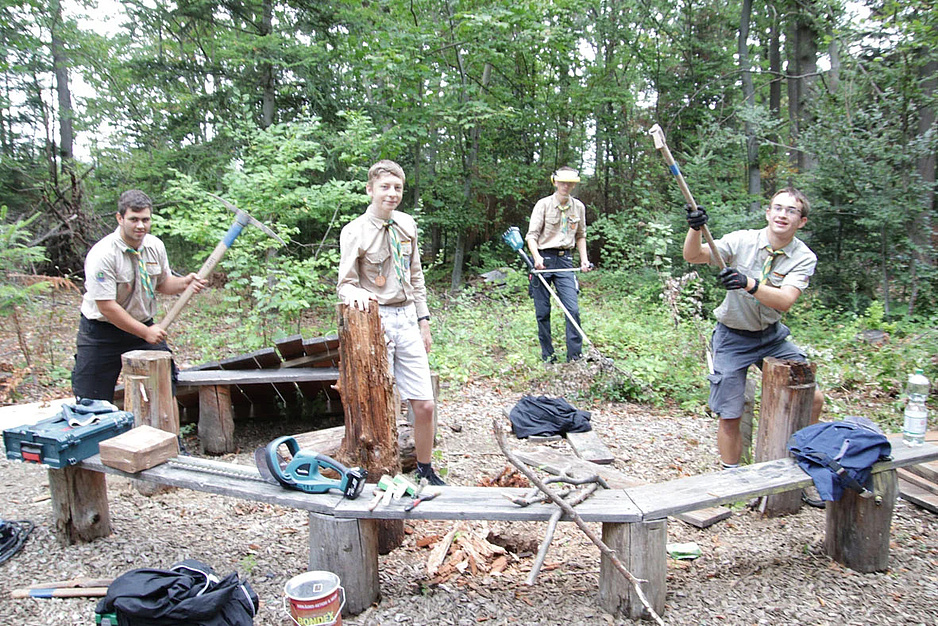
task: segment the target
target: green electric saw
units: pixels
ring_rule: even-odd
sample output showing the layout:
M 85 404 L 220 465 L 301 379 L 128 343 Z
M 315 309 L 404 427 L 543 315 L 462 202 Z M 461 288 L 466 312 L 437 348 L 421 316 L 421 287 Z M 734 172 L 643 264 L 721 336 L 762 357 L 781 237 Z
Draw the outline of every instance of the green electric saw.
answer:
M 255 452 L 255 460 L 258 470 L 267 482 L 280 485 L 286 488 L 299 490 L 308 493 L 325 493 L 333 489 L 341 491 L 346 498 L 353 499 L 357 498 L 363 490 L 368 473 L 360 468 L 348 468 L 330 457 L 307 450 L 302 450 L 294 437 L 284 436 L 271 441 L 267 446 L 258 448 Z M 338 480 L 321 475 L 320 468 L 332 470 L 339 475 Z M 289 459 L 281 455 L 280 448 L 284 444 L 290 455 Z

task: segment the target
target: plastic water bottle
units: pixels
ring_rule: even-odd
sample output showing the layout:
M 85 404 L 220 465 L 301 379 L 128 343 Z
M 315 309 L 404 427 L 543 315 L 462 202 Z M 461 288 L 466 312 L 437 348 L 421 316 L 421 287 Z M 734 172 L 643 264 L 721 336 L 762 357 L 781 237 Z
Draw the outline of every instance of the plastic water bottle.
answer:
M 922 369 L 916 369 L 914 374 L 909 375 L 907 390 L 908 400 L 904 413 L 903 440 L 906 445 L 913 446 L 922 445 L 925 440 L 928 413 L 925 402 L 929 392 L 929 381 L 924 375 Z

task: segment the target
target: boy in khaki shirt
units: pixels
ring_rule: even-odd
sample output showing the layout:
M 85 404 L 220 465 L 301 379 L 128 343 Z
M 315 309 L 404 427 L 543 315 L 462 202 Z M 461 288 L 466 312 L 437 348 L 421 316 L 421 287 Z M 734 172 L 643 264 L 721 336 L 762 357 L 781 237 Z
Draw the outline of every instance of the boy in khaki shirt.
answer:
M 372 299 L 377 302 L 388 345 L 388 356 L 401 397 L 409 401 L 415 417 L 414 431 L 418 478 L 426 478 L 431 485 L 445 485 L 431 467 L 434 404 L 428 357 L 432 345 L 425 282 L 420 260 L 416 222 L 410 215 L 396 210 L 402 199 L 405 176 L 401 167 L 392 161 L 382 160 L 370 167 L 366 190 L 372 201 L 365 213 L 343 227 L 340 237 L 341 254 L 337 291 L 339 296 L 346 305 L 366 311 Z

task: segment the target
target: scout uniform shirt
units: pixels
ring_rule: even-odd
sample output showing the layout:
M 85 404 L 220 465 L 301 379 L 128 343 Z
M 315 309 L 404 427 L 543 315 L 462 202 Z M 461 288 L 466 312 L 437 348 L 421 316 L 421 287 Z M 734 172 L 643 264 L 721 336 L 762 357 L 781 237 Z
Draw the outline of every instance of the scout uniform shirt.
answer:
M 389 215 L 390 224 L 372 213 L 370 207 L 366 212 L 343 227 L 340 237 L 341 256 L 337 289 L 338 295 L 343 298 L 353 289 L 360 288 L 376 296 L 379 305 L 396 306 L 415 304 L 418 319 L 429 315 L 424 277 L 417 242 L 417 227 L 414 218 L 407 214 L 396 210 Z M 395 237 L 400 247 L 400 266 L 395 268 L 395 254 L 392 250 L 395 244 Z M 399 278 L 398 269 L 402 270 L 403 281 Z
M 766 229 L 734 231 L 716 241 L 717 247 L 728 266 L 736 267 L 743 274 L 759 282 L 766 259 L 769 255 L 769 245 Z M 729 328 L 748 331 L 761 331 L 781 319 L 782 313 L 761 303 L 744 289 L 727 290 L 724 300 L 714 312 L 716 319 Z M 807 287 L 816 267 L 817 257 L 799 238 L 794 238 L 773 261 L 767 283 L 775 287 L 790 285 L 803 292 Z M 712 260 L 711 265 L 718 266 Z
M 121 239 L 119 228 L 95 244 L 87 254 L 85 262 L 85 292 L 81 306 L 81 315 L 90 320 L 106 320 L 99 310 L 95 300 L 114 300 L 136 320 L 143 322 L 153 318 L 158 311 L 156 298 L 147 293 L 140 279 L 140 266 L 137 255 L 129 251 L 129 246 Z M 164 244 L 155 236 L 148 234 L 144 238 L 139 253 L 150 279 L 154 293 L 162 276 L 169 275 L 170 269 Z
M 556 193 L 540 200 L 536 203 L 531 215 L 528 232 L 525 237 L 526 241 L 535 241 L 537 249 L 574 249 L 577 240 L 585 237 L 586 220 L 585 215 L 585 205 L 575 198 L 570 197 L 565 209 L 561 209 L 556 198 Z

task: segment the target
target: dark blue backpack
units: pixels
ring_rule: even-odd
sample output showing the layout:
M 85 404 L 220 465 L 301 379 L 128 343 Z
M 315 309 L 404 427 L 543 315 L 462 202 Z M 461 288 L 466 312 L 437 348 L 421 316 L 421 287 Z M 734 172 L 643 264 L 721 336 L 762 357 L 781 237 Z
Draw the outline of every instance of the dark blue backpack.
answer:
M 842 421 L 817 423 L 795 432 L 788 441 L 787 448 L 800 467 L 811 476 L 822 500 L 835 501 L 840 499 L 844 488 L 850 488 L 867 498 L 873 495 L 867 488 L 873 464 L 891 458 L 891 445 L 878 426 L 866 418 L 851 416 Z

